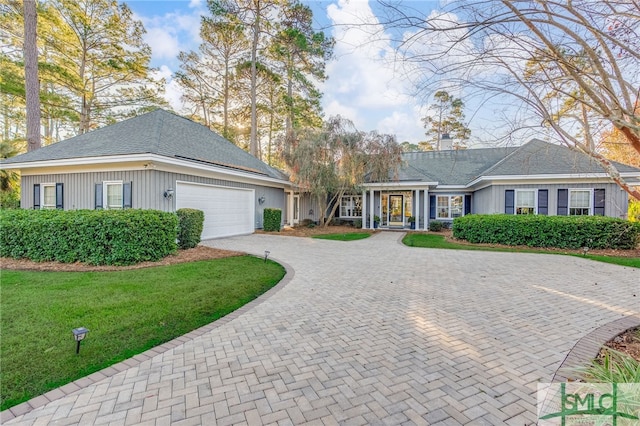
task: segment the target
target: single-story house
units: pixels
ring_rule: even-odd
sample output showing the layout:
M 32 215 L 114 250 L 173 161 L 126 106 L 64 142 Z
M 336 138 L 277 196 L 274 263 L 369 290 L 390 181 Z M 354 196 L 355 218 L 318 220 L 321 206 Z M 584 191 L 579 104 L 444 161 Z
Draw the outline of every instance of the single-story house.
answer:
M 320 212 L 313 199 L 297 189 L 283 172 L 269 166 L 202 125 L 160 109 L 2 161 L 1 169 L 20 171 L 21 177 L 21 207 L 29 209 L 108 209 L 137 208 L 170 211 L 187 207 L 203 210 L 206 215 L 202 239 L 251 233 L 262 227 L 264 207 L 277 208 L 283 211 L 283 224 L 294 225 L 305 219 L 319 220 Z M 378 216 L 380 228 L 408 228 L 413 217 L 416 229 L 427 229 L 431 220 L 451 222 L 454 218 L 472 213 L 542 214 L 549 215 L 599 215 L 627 218 L 628 195 L 618 187 L 600 165 L 589 157 L 564 147 L 534 139 L 519 147 L 490 148 L 404 153 L 400 168 L 385 182 L 366 181 L 362 194 L 348 195 L 340 199 L 337 217 L 347 220 L 362 220 L 362 228 L 374 228 L 374 219 Z M 640 185 L 640 169 L 614 162 L 622 176 L 632 185 Z
M 283 211 L 283 222 L 287 224 L 287 208 L 293 195 L 288 176 L 256 158 L 202 125 L 159 108 L 152 112 L 111 125 L 2 161 L 2 169 L 19 171 L 21 175 L 21 207 L 28 209 L 115 209 L 130 208 L 153 209 L 172 212 L 180 208 L 195 208 L 205 211 L 203 239 L 251 233 L 262 227 L 264 207 L 277 208 Z
M 348 220 L 361 219 L 363 228 L 374 228 L 374 218 L 378 216 L 380 228 L 408 228 L 413 216 L 416 229 L 427 229 L 430 221 L 452 222 L 454 218 L 472 213 L 487 214 L 598 215 L 626 218 L 628 209 L 628 194 L 621 189 L 595 160 L 568 148 L 534 139 L 519 147 L 508 147 L 403 153 L 396 180 L 391 177 L 387 182 L 366 181 L 362 194 L 344 196 L 340 202 L 338 217 Z M 632 185 L 640 185 L 640 169 L 614 162 L 622 177 Z

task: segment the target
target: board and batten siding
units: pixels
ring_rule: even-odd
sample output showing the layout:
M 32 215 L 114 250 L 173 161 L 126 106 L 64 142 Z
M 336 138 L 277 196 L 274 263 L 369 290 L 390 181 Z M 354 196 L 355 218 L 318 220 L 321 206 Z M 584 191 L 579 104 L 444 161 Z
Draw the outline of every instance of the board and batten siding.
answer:
M 605 216 L 627 219 L 628 195 L 619 186 L 613 183 L 566 183 L 564 184 L 551 184 L 547 185 L 537 184 L 503 185 L 495 185 L 476 191 L 473 196 L 473 200 L 474 213 L 483 214 L 505 213 L 505 190 L 514 189 L 548 189 L 548 207 L 549 215 L 557 215 L 557 209 L 558 189 L 596 189 L 600 188 L 605 189 Z
M 115 181 L 132 182 L 132 208 L 153 209 L 171 212 L 175 211 L 175 196 L 171 200 L 164 198 L 164 192 L 168 189 L 176 190 L 176 182 L 180 181 L 239 188 L 247 188 L 254 189 L 255 195 L 256 216 L 255 220 L 256 228 L 262 228 L 264 208 L 278 208 L 285 212 L 286 200 L 284 189 L 204 177 L 154 170 L 137 170 L 133 171 L 121 171 L 34 175 L 22 176 L 21 193 L 21 207 L 27 209 L 32 209 L 34 205 L 33 194 L 33 185 L 44 183 L 62 183 L 64 188 L 63 200 L 65 210 L 81 209 L 94 209 L 95 185 L 105 181 Z M 266 201 L 262 205 L 257 202 L 260 197 L 264 197 Z

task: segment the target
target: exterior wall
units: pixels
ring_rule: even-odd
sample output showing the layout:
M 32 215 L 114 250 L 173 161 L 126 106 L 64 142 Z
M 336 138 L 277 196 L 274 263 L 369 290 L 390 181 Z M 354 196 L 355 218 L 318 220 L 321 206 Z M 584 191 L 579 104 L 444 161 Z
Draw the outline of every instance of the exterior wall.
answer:
M 601 188 L 605 189 L 605 216 L 627 219 L 628 199 L 627 193 L 622 190 L 614 183 L 567 183 L 563 184 L 551 184 L 547 185 L 541 184 L 501 185 L 494 185 L 475 192 L 473 196 L 473 213 L 484 214 L 504 213 L 505 209 L 505 190 L 510 189 L 547 189 L 549 193 L 548 205 L 549 215 L 557 215 L 557 189 L 594 189 Z
M 165 199 L 163 195 L 168 188 L 176 189 L 176 181 L 181 181 L 240 188 L 250 188 L 255 190 L 255 228 L 263 228 L 263 208 L 277 208 L 283 210 L 283 220 L 286 203 L 286 196 L 283 189 L 196 176 L 155 170 L 137 170 L 130 171 L 96 172 L 23 176 L 21 183 L 21 207 L 28 209 L 34 208 L 33 185 L 40 183 L 63 183 L 64 210 L 81 209 L 94 209 L 95 184 L 110 180 L 121 180 L 125 182 L 132 182 L 132 208 L 153 209 L 171 212 L 175 211 L 175 194 L 172 200 Z M 265 198 L 264 204 L 260 205 L 257 200 L 261 197 Z

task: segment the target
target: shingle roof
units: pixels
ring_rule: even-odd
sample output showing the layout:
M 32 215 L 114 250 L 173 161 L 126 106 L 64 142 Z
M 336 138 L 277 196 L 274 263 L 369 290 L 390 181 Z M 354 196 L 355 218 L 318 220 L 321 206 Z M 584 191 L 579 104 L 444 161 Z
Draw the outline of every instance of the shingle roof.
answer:
M 603 167 L 591 157 L 561 146 L 534 139 L 519 147 L 488 148 L 444 151 L 410 152 L 402 155 L 403 162 L 398 172 L 398 181 L 406 181 L 437 182 L 441 185 L 465 185 L 482 176 L 560 175 L 605 173 Z M 637 173 L 640 177 L 640 169 L 614 162 L 619 172 Z
M 201 124 L 164 110 L 159 109 L 152 112 L 92 131 L 3 161 L 3 164 L 24 163 L 51 160 L 61 160 L 75 158 L 143 154 L 154 154 L 172 158 L 215 165 L 244 171 L 277 179 L 288 180 L 286 175 L 256 158 Z

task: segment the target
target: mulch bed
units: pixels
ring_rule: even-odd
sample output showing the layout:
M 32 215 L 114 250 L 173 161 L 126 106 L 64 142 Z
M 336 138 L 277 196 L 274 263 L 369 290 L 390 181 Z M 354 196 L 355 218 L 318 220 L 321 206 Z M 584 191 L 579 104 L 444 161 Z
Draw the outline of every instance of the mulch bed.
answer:
M 82 263 L 40 262 L 35 262 L 25 259 L 0 258 L 0 267 L 3 269 L 18 270 L 39 271 L 76 272 L 101 271 L 111 271 L 136 269 L 190 262 L 222 258 L 244 255 L 246 253 L 218 249 L 202 246 L 197 247 L 185 250 L 178 250 L 176 254 L 170 255 L 156 262 L 143 262 L 138 264 L 126 266 L 98 266 Z
M 626 354 L 630 356 L 639 362 L 640 362 L 640 326 L 630 329 L 617 336 L 605 344 L 605 346 Z M 601 359 L 605 356 L 602 349 L 596 359 Z

